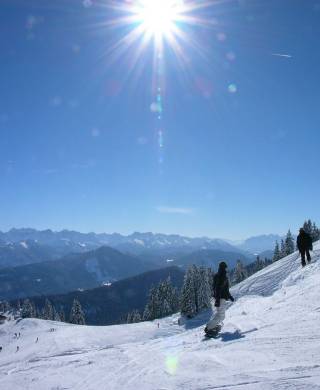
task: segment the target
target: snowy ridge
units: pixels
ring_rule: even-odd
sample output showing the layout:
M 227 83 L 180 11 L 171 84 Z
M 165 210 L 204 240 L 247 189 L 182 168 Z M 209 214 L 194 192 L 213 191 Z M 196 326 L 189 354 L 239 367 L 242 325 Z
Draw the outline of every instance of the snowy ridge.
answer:
M 6 323 L 0 327 L 0 338 L 3 350 L 0 354 L 0 375 L 2 388 L 23 389 L 60 390 L 64 389 L 91 390 L 97 389 L 120 390 L 207 390 L 211 389 L 230 390 L 255 390 L 292 389 L 307 390 L 320 389 L 320 242 L 315 245 L 312 263 L 302 269 L 296 253 L 283 259 L 249 278 L 233 290 L 239 299 L 228 310 L 223 331 L 219 339 L 203 341 L 203 327 L 211 313 L 205 313 L 182 326 L 178 326 L 178 314 L 158 321 L 127 325 L 103 327 L 76 326 L 32 319 Z M 12 336 L 16 332 L 21 332 L 21 337 L 18 341 Z M 57 329 L 54 333 L 48 330 L 53 327 Z M 21 346 L 19 352 L 15 352 L 17 345 Z
M 297 276 L 301 275 L 301 261 L 299 252 L 295 251 L 293 254 L 288 256 L 258 272 L 233 288 L 233 292 L 236 296 L 251 295 L 270 295 L 283 286 L 283 284 L 287 284 Z M 314 244 L 314 251 L 312 253 L 313 262 L 320 257 L 320 241 Z

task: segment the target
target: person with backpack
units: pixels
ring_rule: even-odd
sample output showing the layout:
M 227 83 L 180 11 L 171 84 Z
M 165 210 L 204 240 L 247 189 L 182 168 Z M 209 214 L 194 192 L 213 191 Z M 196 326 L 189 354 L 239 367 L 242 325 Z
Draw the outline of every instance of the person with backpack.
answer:
M 306 256 L 309 264 L 311 260 L 310 250 L 313 250 L 312 239 L 312 237 L 302 228 L 300 228 L 299 233 L 297 237 L 297 247 L 300 253 L 301 257 L 301 261 L 303 268 L 306 264 Z
M 215 274 L 213 284 L 213 294 L 215 301 L 216 312 L 212 319 L 208 323 L 205 329 L 205 332 L 208 337 L 214 337 L 218 334 L 222 327 L 225 317 L 225 313 L 227 306 L 227 301 L 231 300 L 234 303 L 234 299 L 229 290 L 229 281 L 227 275 L 227 265 L 223 260 L 219 265 L 218 272 Z

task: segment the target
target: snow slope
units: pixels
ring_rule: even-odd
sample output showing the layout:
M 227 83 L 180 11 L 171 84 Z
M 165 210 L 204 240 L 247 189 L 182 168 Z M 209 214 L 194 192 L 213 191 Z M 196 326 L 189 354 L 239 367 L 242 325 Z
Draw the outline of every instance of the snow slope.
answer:
M 299 389 L 307 390 L 320 389 L 320 243 L 318 242 L 313 253 L 313 263 L 302 269 L 296 253 L 261 271 L 234 288 L 237 301 L 228 310 L 224 328 L 218 340 L 203 340 L 203 325 L 211 313 L 206 313 L 182 326 L 177 325 L 178 315 L 158 321 L 145 323 L 104 327 L 86 327 L 29 319 L 16 323 L 12 321 L 0 326 L 0 343 L 3 347 L 0 357 L 0 377 L 1 389 L 35 389 L 40 390 L 85 389 L 168 390 L 178 389 L 189 390 L 229 389 L 244 390 Z M 13 337 L 14 332 L 21 332 L 21 338 L 17 341 Z M 57 329 L 54 333 L 48 330 L 53 327 Z M 18 344 L 20 348 L 19 352 L 15 352 Z

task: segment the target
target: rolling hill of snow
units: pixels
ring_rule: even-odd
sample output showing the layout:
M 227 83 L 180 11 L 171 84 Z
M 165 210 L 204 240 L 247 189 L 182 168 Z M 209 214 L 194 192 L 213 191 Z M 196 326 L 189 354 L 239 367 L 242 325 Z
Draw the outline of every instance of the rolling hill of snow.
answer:
M 312 264 L 302 269 L 297 253 L 285 258 L 254 275 L 234 288 L 233 292 L 237 299 L 227 312 L 225 324 L 219 339 L 203 340 L 203 327 L 210 315 L 209 311 L 182 325 L 178 326 L 178 314 L 158 321 L 135 324 L 104 327 L 80 326 L 30 319 L 17 322 L 11 320 L 0 326 L 0 338 L 3 349 L 0 355 L 0 381 L 2 387 L 15 390 L 26 389 L 56 390 L 69 389 L 86 390 L 90 389 L 163 390 L 203 390 L 216 389 L 227 390 L 320 389 L 320 242 L 315 245 Z M 21 332 L 21 339 L 13 338 L 16 332 Z M 50 328 L 57 329 L 51 333 Z M 18 344 L 20 349 L 16 352 Z

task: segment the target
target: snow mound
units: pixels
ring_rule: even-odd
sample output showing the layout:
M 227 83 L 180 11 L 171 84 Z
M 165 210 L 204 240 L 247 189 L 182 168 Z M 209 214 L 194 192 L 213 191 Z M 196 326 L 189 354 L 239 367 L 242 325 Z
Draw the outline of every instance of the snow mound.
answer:
M 52 390 L 72 389 L 83 390 L 108 389 L 113 390 L 207 390 L 211 389 L 230 390 L 255 390 L 292 389 L 307 390 L 320 389 L 320 242 L 315 245 L 312 263 L 302 269 L 297 253 L 285 258 L 254 275 L 233 289 L 237 299 L 227 312 L 224 329 L 218 339 L 204 340 L 203 328 L 210 315 L 209 311 L 182 325 L 178 326 L 178 315 L 152 322 L 104 327 L 79 326 L 32 319 L 8 322 L 0 326 L 0 342 L 3 348 L 0 354 L 0 371 L 1 385 L 7 389 Z M 21 332 L 20 340 L 13 337 L 16 332 Z

